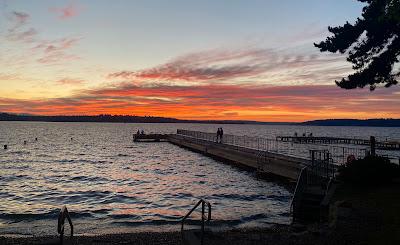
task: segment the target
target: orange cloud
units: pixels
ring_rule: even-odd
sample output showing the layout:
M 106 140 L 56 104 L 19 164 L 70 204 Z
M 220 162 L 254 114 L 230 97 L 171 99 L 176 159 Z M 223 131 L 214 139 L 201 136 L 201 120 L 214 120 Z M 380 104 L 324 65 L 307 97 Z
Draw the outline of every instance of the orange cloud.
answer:
M 372 93 L 366 90 L 346 91 L 334 86 L 326 85 L 281 86 L 277 87 L 234 85 L 210 85 L 187 87 L 189 86 L 165 86 L 143 87 L 131 85 L 125 85 L 117 87 L 83 91 L 78 95 L 67 98 L 59 98 L 47 100 L 22 100 L 0 99 L 0 111 L 19 113 L 30 113 L 51 115 L 102 114 L 100 113 L 117 114 L 146 115 L 180 118 L 185 119 L 233 119 L 271 121 L 300 121 L 325 118 L 363 118 L 386 117 L 400 117 L 400 105 L 398 93 L 400 89 L 380 89 Z

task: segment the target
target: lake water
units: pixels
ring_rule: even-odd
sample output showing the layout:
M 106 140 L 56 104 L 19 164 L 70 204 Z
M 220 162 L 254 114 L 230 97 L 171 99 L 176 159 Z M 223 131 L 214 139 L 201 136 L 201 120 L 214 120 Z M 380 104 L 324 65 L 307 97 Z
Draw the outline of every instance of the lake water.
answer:
M 291 192 L 280 184 L 258 179 L 255 173 L 245 171 L 168 143 L 132 143 L 132 134 L 141 128 L 147 133 L 175 133 L 177 128 L 210 132 L 215 132 L 218 127 L 223 127 L 226 134 L 245 135 L 272 138 L 278 135 L 293 135 L 293 132 L 312 132 L 314 136 L 329 136 L 367 138 L 374 134 L 378 140 L 392 139 L 400 140 L 400 128 L 344 127 L 324 127 L 249 125 L 175 124 L 127 124 L 105 123 L 56 123 L 34 122 L 0 122 L 0 145 L 8 144 L 8 150 L 0 149 L 0 234 L 23 235 L 56 235 L 57 216 L 60 207 L 66 205 L 71 212 L 76 234 L 94 234 L 116 232 L 132 232 L 142 230 L 171 230 L 178 229 L 177 221 L 192 207 L 200 197 L 212 202 L 212 227 L 246 227 L 267 225 L 271 223 L 290 223 L 289 207 L 291 198 Z

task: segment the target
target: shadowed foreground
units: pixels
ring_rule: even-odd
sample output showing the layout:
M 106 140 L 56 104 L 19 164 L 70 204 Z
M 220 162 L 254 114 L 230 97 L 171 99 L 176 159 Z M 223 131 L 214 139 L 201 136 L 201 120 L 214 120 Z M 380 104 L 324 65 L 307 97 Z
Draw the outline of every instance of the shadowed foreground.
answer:
M 205 244 L 215 245 L 220 244 L 238 245 L 257 244 L 367 244 L 400 244 L 400 218 L 398 211 L 400 208 L 400 185 L 398 182 L 393 184 L 377 187 L 372 187 L 368 188 L 343 186 L 337 190 L 335 200 L 345 200 L 345 205 L 335 211 L 338 217 L 329 225 L 311 225 L 307 227 L 299 225 L 286 226 L 282 225 L 277 225 L 271 228 L 261 229 L 237 230 L 218 232 L 214 233 L 205 240 Z M 78 236 L 73 238 L 72 242 L 66 237 L 65 244 L 182 244 L 181 232 L 163 232 L 157 233 L 141 232 L 143 233 L 120 234 L 116 234 L 92 236 Z M 58 244 L 58 237 L 9 238 L 0 237 L 0 244 Z

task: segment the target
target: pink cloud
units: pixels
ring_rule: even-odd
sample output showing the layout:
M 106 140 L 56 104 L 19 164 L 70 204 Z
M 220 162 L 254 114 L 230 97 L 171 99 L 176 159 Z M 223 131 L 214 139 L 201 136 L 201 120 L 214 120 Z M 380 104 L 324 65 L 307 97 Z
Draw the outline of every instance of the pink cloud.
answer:
M 50 10 L 58 14 L 58 17 L 61 19 L 68 19 L 76 16 L 80 13 L 81 9 L 76 4 L 72 3 L 71 3 L 66 6 L 61 8 L 53 8 Z
M 61 38 L 61 39 L 49 41 L 42 41 L 37 44 L 33 49 L 38 50 L 40 50 L 46 53 L 50 53 L 55 52 L 66 50 L 72 47 L 78 43 L 79 42 L 79 38 Z
M 218 82 L 231 83 L 244 79 L 248 81 L 253 80 L 262 81 L 262 77 L 271 82 L 285 82 L 289 83 L 302 82 L 317 83 L 326 82 L 329 78 L 332 84 L 335 79 L 339 79 L 351 70 L 351 66 L 343 67 L 345 61 L 344 57 L 338 56 L 332 56 L 328 57 L 321 54 L 303 54 L 295 50 L 254 49 L 247 49 L 231 50 L 225 49 L 219 50 L 217 49 L 194 53 L 178 57 L 166 63 L 146 69 L 135 71 L 125 70 L 109 74 L 107 78 L 121 78 L 129 81 L 136 80 L 179 81 L 184 81 L 210 83 Z
M 62 62 L 80 59 L 80 57 L 70 52 L 70 49 L 74 47 L 79 42 L 80 38 L 66 37 L 58 39 L 48 40 L 50 39 L 40 39 L 38 31 L 33 27 L 29 27 L 30 14 L 23 12 L 14 11 L 9 14 L 10 27 L 7 31 L 5 37 L 7 41 L 23 44 L 28 46 L 22 48 L 29 48 L 29 55 L 24 54 L 19 57 L 14 55 L 12 61 L 8 61 L 8 64 L 12 63 L 25 63 L 26 60 L 35 60 L 40 63 L 50 65 L 63 63 Z M 71 3 L 63 12 L 66 16 L 70 16 L 74 15 L 76 7 Z
M 34 28 L 27 28 L 26 25 L 28 24 L 29 20 L 32 17 L 27 13 L 23 12 L 13 11 L 9 17 L 10 22 L 12 27 L 8 29 L 6 35 L 6 39 L 10 41 L 13 41 L 29 43 L 35 42 L 34 41 L 37 35 L 37 30 Z
M 80 58 L 73 54 L 71 54 L 67 51 L 72 48 L 79 42 L 80 38 L 62 38 L 62 39 L 47 41 L 49 40 L 39 42 L 33 49 L 36 52 L 40 54 L 40 56 L 37 60 L 38 62 L 46 64 L 52 64 L 67 61 L 76 60 Z
M 10 18 L 15 24 L 15 26 L 21 26 L 27 23 L 30 17 L 31 16 L 27 13 L 23 12 L 13 11 Z
M 56 83 L 63 85 L 76 85 L 83 84 L 85 81 L 81 79 L 67 78 L 62 78 L 64 79 L 57 80 Z

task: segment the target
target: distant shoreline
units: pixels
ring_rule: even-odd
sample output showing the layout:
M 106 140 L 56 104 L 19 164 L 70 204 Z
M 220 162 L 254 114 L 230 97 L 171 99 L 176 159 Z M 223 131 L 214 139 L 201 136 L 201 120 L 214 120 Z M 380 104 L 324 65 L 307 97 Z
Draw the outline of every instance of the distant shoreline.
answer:
M 160 117 L 144 116 L 118 115 L 107 115 L 85 116 L 53 116 L 31 115 L 22 115 L 6 113 L 0 113 L 0 121 L 23 121 L 46 122 L 86 122 L 109 123 L 187 123 L 210 124 L 238 124 L 261 125 L 280 125 L 303 126 L 347 126 L 370 127 L 400 127 L 400 119 L 367 119 L 363 120 L 357 119 L 331 119 L 317 120 L 302 122 L 265 122 L 246 120 L 187 120 L 181 119 Z

